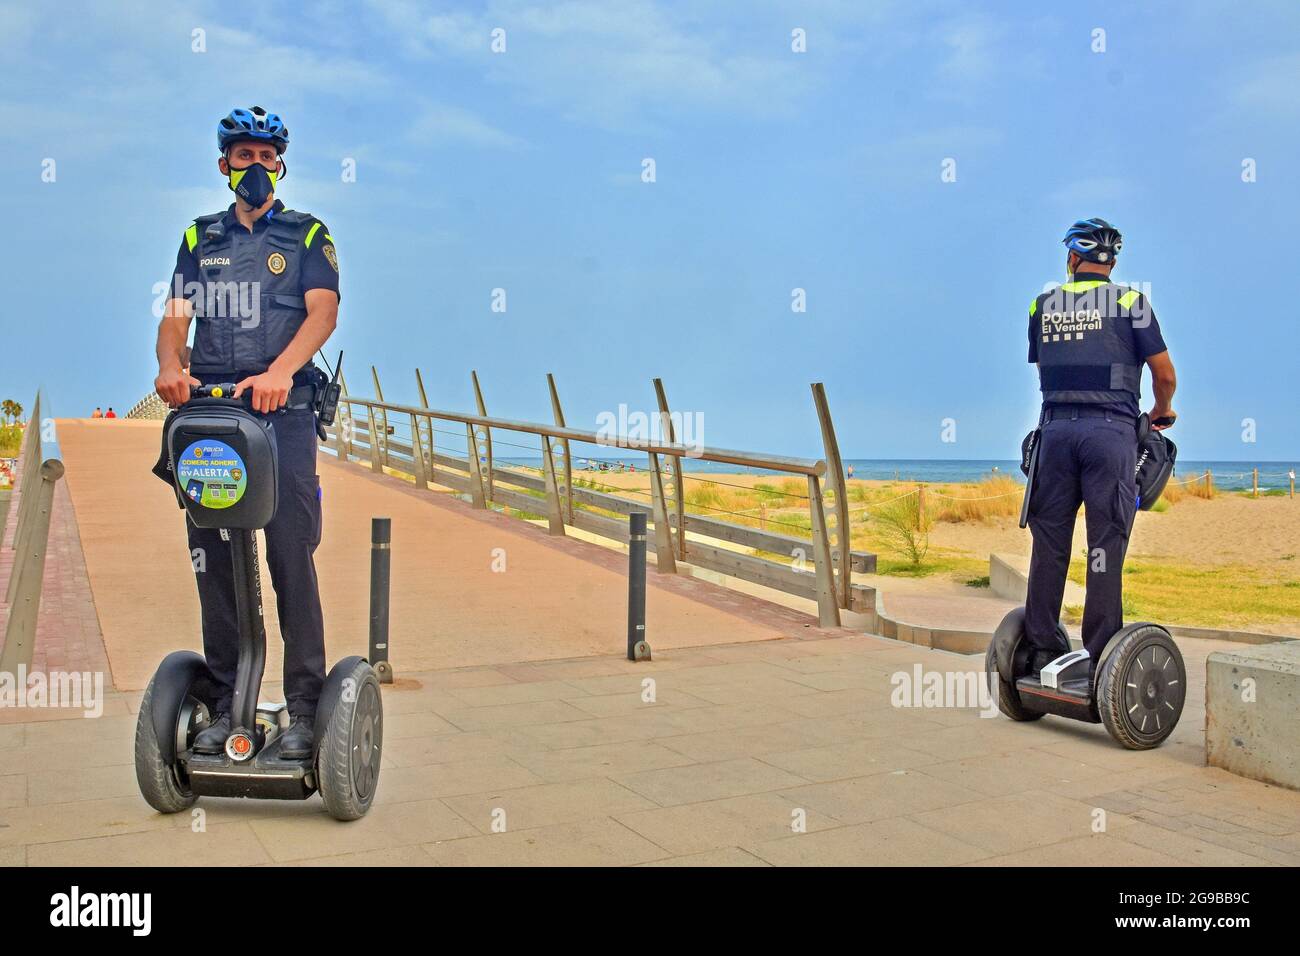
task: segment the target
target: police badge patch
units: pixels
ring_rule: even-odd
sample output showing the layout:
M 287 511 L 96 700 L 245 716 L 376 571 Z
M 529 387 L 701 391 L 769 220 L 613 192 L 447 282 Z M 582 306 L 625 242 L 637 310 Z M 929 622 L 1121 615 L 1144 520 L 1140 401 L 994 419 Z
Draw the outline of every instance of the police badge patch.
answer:
M 267 267 L 273 274 L 277 275 L 282 274 L 285 270 L 287 265 L 285 257 L 280 252 L 274 252 L 267 258 Z
M 332 244 L 327 243 L 322 248 L 323 253 L 329 263 L 337 274 L 339 270 L 336 254 L 336 250 Z

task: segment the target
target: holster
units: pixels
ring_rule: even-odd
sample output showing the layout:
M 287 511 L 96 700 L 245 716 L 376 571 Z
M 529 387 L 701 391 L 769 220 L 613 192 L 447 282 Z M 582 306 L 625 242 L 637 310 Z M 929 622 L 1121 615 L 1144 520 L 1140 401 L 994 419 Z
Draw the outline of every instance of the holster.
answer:
M 1042 432 L 1041 425 L 1026 435 L 1022 443 L 1022 456 L 1020 467 L 1027 480 L 1020 514 L 1019 527 L 1023 528 L 1027 527 L 1031 497 L 1038 468 L 1038 458 Z
M 180 491 L 177 487 L 174 479 L 173 464 L 170 458 L 167 436 L 171 425 L 177 412 L 172 409 L 163 422 L 160 453 L 157 461 L 152 469 L 152 473 L 168 484 L 175 495 L 178 507 L 183 510 L 184 506 Z

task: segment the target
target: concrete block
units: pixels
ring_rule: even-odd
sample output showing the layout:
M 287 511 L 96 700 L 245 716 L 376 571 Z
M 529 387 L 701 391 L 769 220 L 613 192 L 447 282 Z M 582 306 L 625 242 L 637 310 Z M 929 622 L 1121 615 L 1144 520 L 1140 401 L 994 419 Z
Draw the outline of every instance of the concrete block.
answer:
M 1206 757 L 1209 764 L 1243 776 L 1300 790 L 1300 664 L 1300 640 L 1211 653 L 1207 659 L 1206 684 Z
M 990 554 L 990 591 L 999 597 L 1021 604 L 1026 602 L 1029 558 L 1001 553 Z M 1063 600 L 1063 607 L 1068 606 L 1083 605 L 1085 597 L 1085 589 L 1072 581 L 1067 580 Z

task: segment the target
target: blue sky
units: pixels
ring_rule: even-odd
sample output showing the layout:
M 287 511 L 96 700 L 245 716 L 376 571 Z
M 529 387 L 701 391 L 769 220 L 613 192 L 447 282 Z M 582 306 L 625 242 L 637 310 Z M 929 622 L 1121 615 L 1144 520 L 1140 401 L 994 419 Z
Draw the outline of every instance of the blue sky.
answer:
M 1012 458 L 1037 409 L 1036 377 L 1025 361 L 1027 304 L 1063 271 L 1062 231 L 1074 218 L 1103 215 L 1126 233 L 1118 278 L 1147 284 L 1180 375 L 1178 440 L 1183 458 L 1294 460 L 1300 451 L 1295 383 L 1300 345 L 1295 299 L 1300 129 L 1300 6 L 1290 2 L 1089 4 L 525 2 L 434 5 L 381 0 L 322 4 L 0 4 L 0 200 L 10 225 L 0 237 L 0 392 L 26 403 L 40 383 L 61 416 L 111 404 L 122 411 L 152 388 L 155 283 L 167 279 L 184 226 L 231 201 L 215 166 L 214 123 L 233 106 L 262 105 L 281 114 L 292 133 L 281 199 L 324 219 L 338 243 L 344 302 L 330 357 L 343 347 L 354 390 L 368 394 L 367 366 L 378 365 L 389 398 L 415 400 L 413 366 L 421 367 L 435 407 L 471 407 L 470 368 L 478 369 L 491 414 L 548 420 L 545 372 L 555 372 L 571 425 L 593 428 L 601 411 L 653 407 L 652 376 L 662 376 L 674 407 L 703 414 L 705 443 L 811 456 L 821 452 L 808 383 L 825 381 L 844 453 L 851 457 Z M 806 289 L 807 313 L 791 312 L 793 288 Z M 507 312 L 490 311 L 493 288 L 506 289 Z M 806 30 L 807 53 L 791 51 L 792 29 Z M 941 442 L 943 419 L 956 419 L 957 442 Z M 1242 443 L 1244 418 L 1256 421 L 1256 444 Z M 645 157 L 656 160 L 656 182 L 640 180 Z M 1258 181 L 1242 182 L 1242 160 L 1254 159 Z M 956 160 L 956 182 L 941 182 L 941 163 Z M 495 28 L 505 30 L 505 53 L 489 49 Z M 53 158 L 57 180 L 42 183 L 42 161 Z M 356 161 L 356 182 L 341 181 L 344 160 Z M 207 52 L 192 51 L 194 30 L 203 29 Z M 1105 52 L 1093 52 L 1095 28 L 1105 29 Z

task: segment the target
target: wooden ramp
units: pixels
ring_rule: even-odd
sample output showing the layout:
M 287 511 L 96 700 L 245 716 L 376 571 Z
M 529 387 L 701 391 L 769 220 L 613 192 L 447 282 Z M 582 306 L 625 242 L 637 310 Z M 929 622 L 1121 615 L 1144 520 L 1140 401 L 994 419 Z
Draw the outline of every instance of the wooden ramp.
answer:
M 426 491 L 321 453 L 319 457 L 325 528 L 316 559 L 326 625 L 328 659 L 366 651 L 368 637 L 370 518 L 390 517 L 393 521 L 391 658 L 397 674 L 446 668 L 617 654 L 626 647 L 626 555 L 584 542 L 554 537 L 527 522 L 471 507 L 449 495 Z M 128 420 L 59 420 L 58 427 L 86 565 L 114 683 L 119 690 L 142 690 L 165 653 L 178 648 L 201 649 L 198 597 L 188 556 L 183 517 L 169 489 L 150 472 L 160 448 L 160 422 Z M 814 618 L 684 576 L 662 576 L 650 569 L 647 602 L 647 637 L 655 650 L 820 634 Z M 268 626 L 268 683 L 279 679 L 281 660 L 273 592 L 263 565 L 263 585 Z M 492 569 L 499 548 L 506 570 Z

